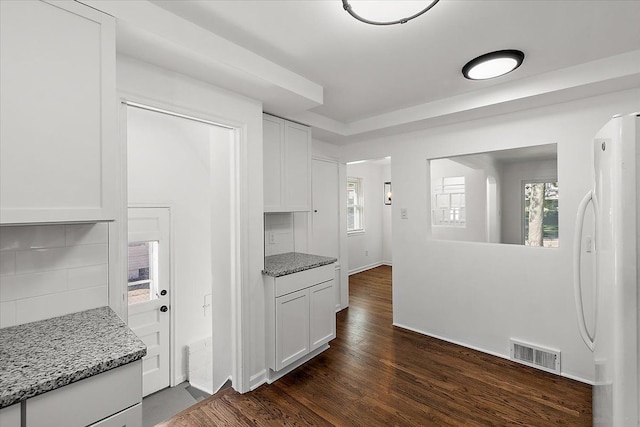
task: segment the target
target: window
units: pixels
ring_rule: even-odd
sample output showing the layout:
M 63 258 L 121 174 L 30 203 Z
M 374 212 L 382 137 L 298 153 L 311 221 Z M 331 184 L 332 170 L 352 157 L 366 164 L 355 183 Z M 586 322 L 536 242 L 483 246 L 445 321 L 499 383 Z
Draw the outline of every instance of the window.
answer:
M 523 209 L 523 244 L 531 246 L 558 247 L 558 183 L 541 181 L 537 182 L 528 181 L 523 183 L 523 198 L 524 202 Z
M 354 178 L 350 177 L 346 180 L 348 181 L 347 190 L 347 215 L 348 223 L 347 232 L 364 232 L 364 202 L 362 180 L 359 178 Z
M 128 305 L 152 300 L 158 298 L 157 290 L 158 252 L 158 241 L 151 241 L 149 242 L 133 242 L 128 245 Z
M 465 227 L 465 176 L 457 177 L 444 177 L 435 179 L 432 183 L 432 221 L 433 225 L 455 227 Z

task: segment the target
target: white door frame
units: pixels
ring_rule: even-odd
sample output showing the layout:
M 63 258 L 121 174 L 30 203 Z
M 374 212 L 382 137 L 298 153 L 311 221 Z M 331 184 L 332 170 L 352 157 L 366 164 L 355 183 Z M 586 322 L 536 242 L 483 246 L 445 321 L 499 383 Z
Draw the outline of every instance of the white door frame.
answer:
M 242 307 L 248 307 L 247 292 L 242 289 L 249 285 L 242 279 L 249 277 L 248 187 L 247 183 L 248 169 L 248 152 L 247 127 L 245 123 L 237 122 L 201 111 L 195 111 L 185 106 L 172 104 L 139 95 L 118 91 L 119 109 L 119 141 L 120 159 L 116 176 L 118 180 L 118 198 L 120 204 L 115 222 L 110 225 L 110 241 L 120 242 L 116 245 L 110 245 L 110 259 L 115 260 L 110 265 L 110 276 L 109 297 L 109 304 L 123 319 L 127 319 L 127 306 L 126 302 L 128 221 L 127 164 L 127 105 L 144 106 L 148 109 L 183 117 L 187 119 L 194 118 L 233 129 L 234 133 L 232 176 L 231 219 L 232 236 L 231 241 L 231 293 L 232 305 L 231 309 L 232 380 L 234 389 L 243 393 L 249 391 L 248 367 L 250 366 L 250 350 L 249 335 L 245 330 L 250 323 L 249 312 Z M 174 369 L 175 357 L 171 357 L 171 385 L 174 386 Z M 174 334 L 172 329 L 171 334 L 173 340 Z M 174 323 L 175 316 L 171 316 Z

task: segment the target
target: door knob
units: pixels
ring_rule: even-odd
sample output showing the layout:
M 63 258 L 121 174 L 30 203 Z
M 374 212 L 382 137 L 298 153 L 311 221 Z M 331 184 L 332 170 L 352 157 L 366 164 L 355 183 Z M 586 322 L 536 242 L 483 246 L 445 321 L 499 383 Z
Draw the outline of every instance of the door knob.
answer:
M 167 293 L 167 291 L 166 290 L 162 290 L 160 293 L 161 296 L 165 296 Z
M 160 307 L 160 311 L 162 312 L 166 312 L 168 311 L 168 307 L 165 305 L 164 305 Z

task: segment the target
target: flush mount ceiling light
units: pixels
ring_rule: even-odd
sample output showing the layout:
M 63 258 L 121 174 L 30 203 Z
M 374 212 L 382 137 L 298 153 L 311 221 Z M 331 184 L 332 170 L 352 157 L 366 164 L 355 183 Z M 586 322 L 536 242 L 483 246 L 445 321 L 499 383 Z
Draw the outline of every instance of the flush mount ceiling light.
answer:
M 482 55 L 468 62 L 462 69 L 462 73 L 465 78 L 473 80 L 481 80 L 495 78 L 506 74 L 516 69 L 522 64 L 524 57 L 524 52 L 517 50 L 501 50 Z
M 379 0 L 375 1 L 363 0 L 342 0 L 343 8 L 352 16 L 358 20 L 368 24 L 377 25 L 386 25 L 403 24 L 423 14 L 432 8 L 439 0 L 418 0 L 407 1 L 389 0 L 383 1 Z

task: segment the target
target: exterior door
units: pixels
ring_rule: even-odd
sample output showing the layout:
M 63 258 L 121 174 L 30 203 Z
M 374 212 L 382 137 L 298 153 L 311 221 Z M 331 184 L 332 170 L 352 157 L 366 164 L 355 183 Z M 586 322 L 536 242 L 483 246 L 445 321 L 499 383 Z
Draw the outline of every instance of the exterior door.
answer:
M 143 359 L 143 396 L 149 395 L 170 385 L 169 359 L 170 355 L 170 274 L 170 213 L 168 208 L 128 208 L 128 325 L 147 346 L 147 354 Z

